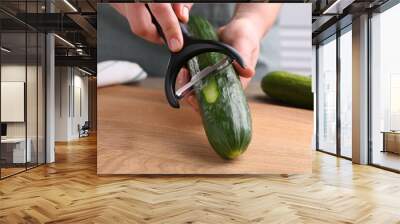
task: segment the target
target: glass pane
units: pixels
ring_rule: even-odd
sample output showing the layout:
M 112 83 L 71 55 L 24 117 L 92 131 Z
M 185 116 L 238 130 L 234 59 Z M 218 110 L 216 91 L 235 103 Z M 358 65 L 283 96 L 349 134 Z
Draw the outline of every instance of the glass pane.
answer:
M 372 88 L 371 112 L 372 128 L 372 163 L 393 169 L 400 170 L 400 90 L 400 64 L 398 58 L 398 52 L 400 52 L 400 33 L 392 27 L 398 27 L 398 21 L 400 21 L 400 4 L 380 14 L 374 15 L 371 21 L 372 23 L 372 78 L 371 82 Z
M 37 66 L 38 60 L 38 40 L 37 31 L 29 29 L 27 31 L 27 93 L 26 97 L 27 109 L 27 143 L 28 145 L 27 150 L 31 151 L 27 165 L 28 169 L 37 165 L 38 150 L 37 143 L 38 122 L 37 117 L 38 113 L 38 106 L 37 108 L 38 100 L 37 76 L 38 70 Z M 38 13 L 38 6 L 37 1 L 28 1 L 27 4 L 26 12 L 31 13 Z
M 332 153 L 336 153 L 336 41 L 335 39 L 325 44 L 319 46 L 318 51 L 318 98 L 318 135 L 319 137 L 318 142 L 318 146 L 320 150 L 326 151 Z
M 32 152 L 26 150 L 26 131 L 25 108 L 26 76 L 26 32 L 3 32 L 1 35 L 1 46 L 3 50 L 1 50 L 1 122 L 2 126 L 1 149 L 1 168 L 2 178 L 16 173 L 25 170 L 26 161 L 30 159 L 30 153 Z
M 37 117 L 38 103 L 37 96 L 38 91 L 37 84 L 37 74 L 38 70 L 37 66 L 38 60 L 37 53 L 37 41 L 38 41 L 36 32 L 28 32 L 27 35 L 27 82 L 27 93 L 26 97 L 27 109 L 27 136 L 28 152 L 30 149 L 30 154 L 28 154 L 30 157 L 27 164 L 28 168 L 32 167 L 37 165 L 37 156 L 38 158 L 37 149 L 38 151 L 37 142 L 37 134 L 38 130 Z
M 347 157 L 352 158 L 352 34 L 351 30 L 343 34 L 340 38 L 340 67 L 341 71 L 340 84 L 340 109 L 341 131 L 341 155 Z
M 46 58 L 45 49 L 45 35 L 40 33 L 39 32 L 38 39 L 38 62 L 39 60 L 38 67 L 38 144 L 38 163 L 41 164 L 45 163 L 45 56 Z

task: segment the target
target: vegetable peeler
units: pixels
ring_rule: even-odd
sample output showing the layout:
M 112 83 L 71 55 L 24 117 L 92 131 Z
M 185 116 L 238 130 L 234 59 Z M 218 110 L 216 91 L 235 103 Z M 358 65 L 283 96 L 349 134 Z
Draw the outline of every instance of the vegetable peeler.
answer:
M 192 90 L 194 85 L 206 76 L 223 69 L 230 65 L 235 60 L 241 67 L 245 67 L 243 60 L 237 51 L 232 47 L 219 41 L 195 39 L 190 34 L 185 24 L 179 23 L 183 37 L 183 48 L 178 52 L 170 52 L 170 56 L 165 78 L 165 94 L 170 105 L 174 108 L 180 108 L 179 101 L 181 99 Z M 192 76 L 189 82 L 177 90 L 175 88 L 176 79 L 181 68 L 185 66 L 188 60 L 189 60 L 197 55 L 209 52 L 217 52 L 227 55 L 221 61 L 213 65 L 208 66 L 204 69 Z M 161 27 L 152 13 L 147 3 L 146 7 L 150 14 L 152 19 L 152 22 L 155 26 L 159 34 L 166 44 L 167 43 Z

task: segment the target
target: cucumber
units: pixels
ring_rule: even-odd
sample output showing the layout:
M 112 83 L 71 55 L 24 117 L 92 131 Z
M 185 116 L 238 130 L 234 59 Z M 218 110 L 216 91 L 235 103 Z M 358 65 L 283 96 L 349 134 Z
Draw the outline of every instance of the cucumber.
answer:
M 250 113 L 246 98 L 244 94 L 240 80 L 232 65 L 217 73 L 211 74 L 203 79 L 194 86 L 194 91 L 198 101 L 204 129 L 210 144 L 216 153 L 224 159 L 232 159 L 236 158 L 246 150 L 250 142 L 252 134 L 252 125 Z M 187 26 L 193 37 L 200 39 L 219 40 L 213 26 L 206 20 L 201 17 L 195 16 L 191 16 Z M 202 54 L 195 57 L 188 61 L 187 66 L 192 76 L 208 66 L 215 64 L 224 58 L 223 54 L 212 52 Z
M 264 92 L 273 99 L 277 100 L 292 106 L 297 107 L 309 109 L 313 109 L 313 96 L 311 84 L 311 77 L 307 76 L 303 76 L 283 71 L 275 71 L 269 73 L 264 77 L 261 82 L 261 87 Z

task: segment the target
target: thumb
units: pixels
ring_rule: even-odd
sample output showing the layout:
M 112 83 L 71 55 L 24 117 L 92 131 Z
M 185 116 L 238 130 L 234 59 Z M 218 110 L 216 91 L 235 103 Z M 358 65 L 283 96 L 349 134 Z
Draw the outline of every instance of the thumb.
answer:
M 244 68 L 239 65 L 235 60 L 233 64 L 237 72 L 238 72 L 240 76 L 245 77 L 250 77 L 254 76 L 255 72 L 255 64 L 253 61 L 253 50 L 252 45 L 247 39 L 238 37 L 238 38 L 234 37 L 231 35 L 229 35 L 229 32 L 225 32 L 227 27 L 226 26 L 222 26 L 217 31 L 221 40 L 227 44 L 231 46 L 237 51 L 244 61 L 245 66 L 244 67 Z
M 245 65 L 245 67 L 244 68 L 239 65 L 236 61 L 233 63 L 236 70 L 239 74 L 240 76 L 249 78 L 250 77 L 254 76 L 255 72 L 255 66 L 253 54 L 254 53 L 252 48 L 251 48 L 247 42 L 240 38 L 238 38 L 232 45 L 232 47 L 236 49 L 244 61 Z
M 225 38 L 224 32 L 226 28 L 226 25 L 219 27 L 217 31 L 217 34 L 219 38 L 223 41 L 225 41 L 223 40 L 228 38 Z

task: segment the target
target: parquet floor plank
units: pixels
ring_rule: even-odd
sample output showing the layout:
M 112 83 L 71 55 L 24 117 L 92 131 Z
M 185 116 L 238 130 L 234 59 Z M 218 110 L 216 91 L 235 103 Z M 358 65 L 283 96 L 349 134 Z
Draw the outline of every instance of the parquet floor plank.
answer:
M 66 144 L 56 144 L 56 163 L 42 166 L 0 181 L 0 223 L 117 223 L 278 223 L 400 223 L 400 175 L 368 166 L 355 165 L 348 161 L 318 152 L 314 154 L 313 173 L 308 175 L 245 175 L 223 176 L 202 175 L 174 176 L 169 175 L 147 176 L 96 176 L 96 138 L 92 136 Z

